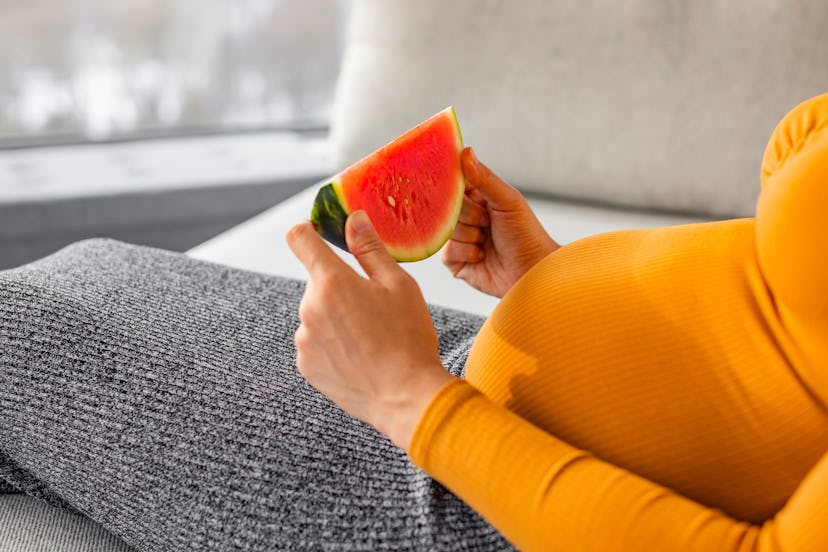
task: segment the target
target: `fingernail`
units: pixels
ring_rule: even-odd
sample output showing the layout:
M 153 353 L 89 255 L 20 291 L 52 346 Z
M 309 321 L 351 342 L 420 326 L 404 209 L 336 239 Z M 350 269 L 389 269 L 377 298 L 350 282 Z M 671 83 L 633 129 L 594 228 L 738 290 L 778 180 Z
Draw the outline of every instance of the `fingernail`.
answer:
M 361 210 L 355 212 L 350 215 L 351 220 L 351 224 L 356 234 L 360 234 L 370 230 L 371 226 L 370 220 L 365 212 Z

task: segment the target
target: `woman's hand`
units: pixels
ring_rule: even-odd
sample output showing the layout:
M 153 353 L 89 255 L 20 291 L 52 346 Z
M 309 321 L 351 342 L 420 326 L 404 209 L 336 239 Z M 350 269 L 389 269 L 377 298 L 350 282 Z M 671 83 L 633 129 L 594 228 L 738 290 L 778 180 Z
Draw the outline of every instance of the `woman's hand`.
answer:
M 296 225 L 287 235 L 288 244 L 309 272 L 310 279 L 299 307 L 300 326 L 295 335 L 298 369 L 306 380 L 352 416 L 372 425 L 389 437 L 396 446 L 407 449 L 417 423 L 433 395 L 447 381 L 453 378 L 442 366 L 438 353 L 436 332 L 417 283 L 396 262 L 385 249 L 366 214 L 360 210 L 349 217 L 346 224 L 346 242 L 369 278 L 363 278 L 340 259 L 319 236 L 310 223 Z
M 461 154 L 461 161 L 466 180 L 466 193 L 459 221 L 443 252 L 443 263 L 455 277 L 463 279 L 473 287 L 488 294 L 501 297 L 533 266 L 546 256 L 560 247 L 544 229 L 520 192 L 502 180 L 477 159 L 472 149 L 467 147 Z

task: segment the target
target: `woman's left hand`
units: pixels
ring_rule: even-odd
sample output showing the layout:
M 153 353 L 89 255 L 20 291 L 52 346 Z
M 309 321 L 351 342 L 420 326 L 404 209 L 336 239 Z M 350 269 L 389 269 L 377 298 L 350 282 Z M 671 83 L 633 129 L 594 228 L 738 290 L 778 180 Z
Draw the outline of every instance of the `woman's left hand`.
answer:
M 396 262 L 385 249 L 367 215 L 359 210 L 348 218 L 345 231 L 347 245 L 369 277 L 364 279 L 335 254 L 309 223 L 298 224 L 287 233 L 287 241 L 293 252 L 308 270 L 310 278 L 299 308 L 300 325 L 295 335 L 298 369 L 306 380 L 352 416 L 372 425 L 388 436 L 395 445 L 406 450 L 419 420 L 430 400 L 439 388 L 454 377 L 444 369 L 438 354 L 436 333 L 425 302 L 417 284 Z

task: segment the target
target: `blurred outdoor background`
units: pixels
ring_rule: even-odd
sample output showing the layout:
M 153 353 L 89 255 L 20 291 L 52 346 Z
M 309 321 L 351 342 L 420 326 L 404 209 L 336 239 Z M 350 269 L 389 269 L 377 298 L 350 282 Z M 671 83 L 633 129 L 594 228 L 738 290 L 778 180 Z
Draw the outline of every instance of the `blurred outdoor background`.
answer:
M 145 134 L 179 133 L 193 131 L 272 128 L 317 128 L 326 126 L 338 69 L 346 8 L 345 0 L 0 0 L 0 146 L 75 140 L 102 140 Z
M 324 145 L 345 34 L 349 0 L 0 0 L 0 270 L 35 259 L 81 238 L 103 236 L 183 251 L 264 209 L 325 175 Z

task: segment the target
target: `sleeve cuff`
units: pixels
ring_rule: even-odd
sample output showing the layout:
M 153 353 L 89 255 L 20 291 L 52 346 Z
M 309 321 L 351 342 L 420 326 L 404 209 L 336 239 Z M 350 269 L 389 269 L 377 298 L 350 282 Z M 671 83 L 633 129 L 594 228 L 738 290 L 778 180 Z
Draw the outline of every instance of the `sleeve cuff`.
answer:
M 413 463 L 427 471 L 428 453 L 432 441 L 439 428 L 469 400 L 481 393 L 464 380 L 459 378 L 454 378 L 443 385 L 431 399 L 416 427 L 409 446 L 409 455 Z

